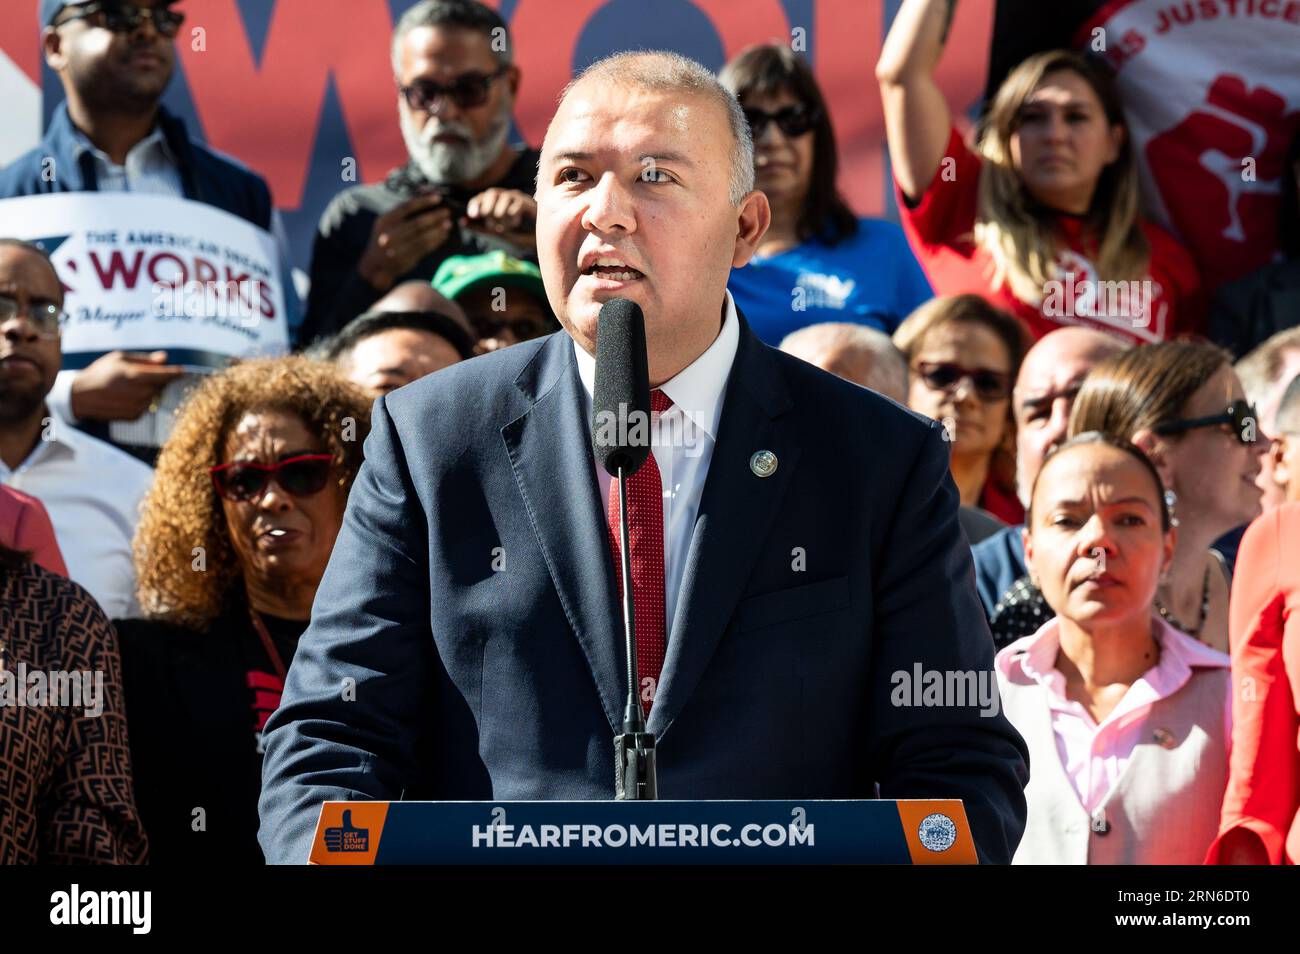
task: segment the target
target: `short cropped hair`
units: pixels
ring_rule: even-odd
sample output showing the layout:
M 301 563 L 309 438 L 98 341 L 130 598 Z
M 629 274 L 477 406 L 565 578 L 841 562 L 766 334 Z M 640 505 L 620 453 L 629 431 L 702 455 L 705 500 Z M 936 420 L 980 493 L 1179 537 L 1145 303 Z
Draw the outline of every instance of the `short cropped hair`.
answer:
M 402 41 L 409 32 L 420 27 L 445 27 L 465 29 L 480 33 L 487 37 L 495 59 L 502 68 L 513 63 L 512 44 L 506 24 L 496 11 L 474 0 L 421 0 L 405 12 L 399 19 L 395 27 L 391 47 L 392 64 L 395 75 L 400 73 L 400 54 Z M 503 43 L 491 42 L 501 36 Z
M 1278 406 L 1274 421 L 1274 429 L 1278 436 L 1285 435 L 1300 435 L 1300 375 L 1296 375 L 1289 383 Z
M 1236 362 L 1234 369 L 1240 380 L 1248 400 L 1255 404 L 1264 403 L 1267 396 L 1280 381 L 1284 366 L 1284 353 L 1289 349 L 1300 349 L 1300 327 L 1291 327 L 1272 335 Z
M 806 326 L 785 336 L 779 346 L 780 350 L 798 357 L 813 356 L 835 349 L 869 354 L 871 359 L 871 376 L 878 391 L 891 396 L 900 395 L 900 401 L 906 401 L 909 371 L 906 359 L 887 334 L 870 326 L 847 322 L 826 322 Z
M 456 350 L 462 359 L 473 357 L 475 343 L 470 333 L 457 321 L 439 312 L 428 311 L 406 312 L 371 311 L 361 315 L 351 321 L 335 335 L 325 341 L 315 354 L 324 360 L 338 362 L 349 359 L 352 351 L 363 341 L 377 334 L 396 329 L 405 329 L 436 335 L 448 341 Z
M 696 95 L 712 101 L 725 111 L 733 140 L 729 186 L 729 200 L 733 206 L 738 206 L 746 194 L 754 189 L 754 148 L 750 128 L 737 99 L 707 68 L 692 59 L 670 51 L 637 51 L 612 54 L 591 64 L 566 85 L 559 96 L 559 103 L 579 84 L 587 80 L 639 88 L 661 93 Z
M 0 247 L 15 247 L 32 253 L 43 259 L 55 276 L 59 289 L 59 305 L 62 306 L 64 294 L 62 282 L 59 278 L 57 271 L 49 254 L 42 246 L 26 240 L 7 237 L 0 237 Z

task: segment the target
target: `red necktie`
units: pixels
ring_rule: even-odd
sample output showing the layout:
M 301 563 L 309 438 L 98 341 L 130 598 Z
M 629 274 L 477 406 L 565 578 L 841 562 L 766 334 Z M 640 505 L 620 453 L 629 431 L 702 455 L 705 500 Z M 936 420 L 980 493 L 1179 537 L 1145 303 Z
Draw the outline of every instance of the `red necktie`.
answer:
M 638 670 L 643 708 L 648 717 L 660 677 L 666 650 L 663 494 L 661 478 L 654 454 L 650 452 L 645 462 L 627 481 L 627 504 L 626 523 L 628 532 Z M 615 478 L 610 484 L 607 506 L 607 523 L 620 601 L 623 597 L 619 527 L 619 497 L 618 482 Z M 662 414 L 673 403 L 661 390 L 651 391 L 651 409 L 654 414 Z

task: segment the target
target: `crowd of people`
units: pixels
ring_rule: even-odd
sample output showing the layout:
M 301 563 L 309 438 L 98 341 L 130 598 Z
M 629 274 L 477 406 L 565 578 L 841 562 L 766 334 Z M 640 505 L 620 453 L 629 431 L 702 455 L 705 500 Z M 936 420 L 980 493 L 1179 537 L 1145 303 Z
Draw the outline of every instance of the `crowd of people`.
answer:
M 876 65 L 901 226 L 855 215 L 837 189 L 838 150 L 827 103 L 806 60 L 783 45 L 752 46 L 726 64 L 718 78 L 740 103 L 754 143 L 754 185 L 770 198 L 771 227 L 728 285 L 744 325 L 765 342 L 943 424 L 1004 709 L 1031 752 L 1027 827 L 1015 860 L 1031 863 L 1279 863 L 1300 861 L 1300 635 L 1291 623 L 1300 591 L 1300 318 L 1292 295 L 1300 220 L 1300 151 L 1290 148 L 1274 263 L 1211 288 L 1177 237 L 1147 219 L 1123 101 L 1106 66 L 1069 49 L 1036 52 L 1007 75 L 970 138 L 963 134 L 935 78 L 952 20 L 952 0 L 904 0 Z M 499 15 L 472 0 L 420 0 L 397 22 L 391 51 L 400 129 L 410 157 L 382 181 L 343 190 L 323 214 L 312 251 L 309 289 L 291 354 L 244 359 L 199 377 L 157 353 L 112 352 L 75 371 L 61 368 L 64 277 L 38 244 L 0 238 L 0 667 L 103 672 L 103 713 L 93 716 L 58 707 L 0 705 L 0 862 L 256 862 L 262 728 L 277 705 L 361 465 L 373 400 L 445 368 L 558 329 L 537 262 L 534 189 L 539 152 L 509 141 L 519 74 Z M 43 53 L 66 93 L 41 145 L 0 171 L 0 198 L 64 191 L 168 194 L 215 206 L 282 237 L 268 186 L 256 173 L 200 144 L 161 105 L 184 12 L 174 0 L 84 3 L 43 0 Z M 114 440 L 109 423 L 148 421 L 135 440 Z M 174 412 L 158 406 L 173 387 L 184 391 Z

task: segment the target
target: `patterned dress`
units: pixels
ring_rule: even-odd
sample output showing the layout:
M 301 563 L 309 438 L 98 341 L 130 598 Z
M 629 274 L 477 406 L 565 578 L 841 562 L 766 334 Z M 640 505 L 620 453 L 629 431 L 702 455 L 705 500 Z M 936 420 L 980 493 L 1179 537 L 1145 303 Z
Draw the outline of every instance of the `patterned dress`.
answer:
M 147 853 L 147 842 L 136 812 L 116 634 L 96 602 L 78 585 L 28 561 L 0 569 L 0 865 L 43 863 L 143 863 Z M 82 689 L 81 696 L 72 695 L 74 682 Z

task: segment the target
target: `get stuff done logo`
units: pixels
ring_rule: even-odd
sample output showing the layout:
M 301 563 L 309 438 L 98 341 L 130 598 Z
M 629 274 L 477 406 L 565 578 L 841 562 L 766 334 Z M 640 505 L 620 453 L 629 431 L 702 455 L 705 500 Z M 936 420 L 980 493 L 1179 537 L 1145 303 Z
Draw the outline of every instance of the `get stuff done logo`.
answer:
M 81 890 L 79 884 L 73 883 L 68 891 L 56 891 L 51 896 L 50 924 L 57 926 L 130 926 L 133 934 L 149 934 L 151 929 L 151 891 L 104 891 Z

